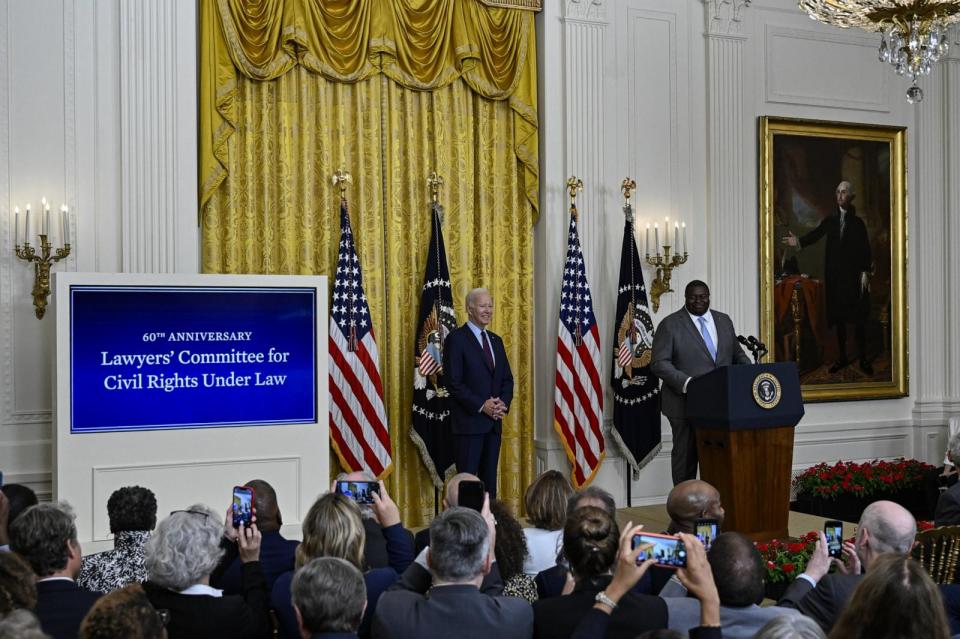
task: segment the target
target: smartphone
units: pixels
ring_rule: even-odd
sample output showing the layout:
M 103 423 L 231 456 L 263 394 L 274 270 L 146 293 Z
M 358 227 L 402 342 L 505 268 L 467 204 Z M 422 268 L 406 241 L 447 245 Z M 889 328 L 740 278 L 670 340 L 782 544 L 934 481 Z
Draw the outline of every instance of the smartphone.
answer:
M 479 480 L 464 480 L 459 483 L 458 490 L 458 506 L 472 509 L 480 512 L 483 507 L 485 491 L 485 487 L 483 482 Z
M 244 486 L 235 486 L 233 489 L 232 512 L 233 526 L 236 528 L 242 524 L 248 527 L 252 522 L 255 492 L 252 487 Z
M 828 553 L 830 557 L 840 558 L 842 553 L 842 548 L 843 522 L 836 520 L 827 520 L 824 525 L 824 532 L 827 542 Z
M 719 533 L 718 528 L 718 520 L 703 518 L 695 520 L 695 534 L 703 545 L 707 552 Z
M 336 492 L 344 495 L 350 498 L 359 504 L 366 505 L 374 504 L 373 493 L 379 494 L 380 487 L 378 481 L 344 480 L 336 482 Z
M 639 545 L 644 547 L 637 559 L 638 563 L 652 558 L 656 560 L 656 565 L 673 569 L 687 567 L 687 554 L 684 544 L 678 537 L 652 533 L 639 533 L 632 538 L 632 548 L 636 549 Z

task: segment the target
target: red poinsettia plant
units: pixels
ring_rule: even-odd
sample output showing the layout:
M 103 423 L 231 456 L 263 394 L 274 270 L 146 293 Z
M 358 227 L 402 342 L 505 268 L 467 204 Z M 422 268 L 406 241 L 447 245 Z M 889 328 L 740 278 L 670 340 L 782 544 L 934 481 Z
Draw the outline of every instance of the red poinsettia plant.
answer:
M 793 483 L 798 495 L 834 499 L 841 494 L 849 494 L 864 497 L 894 493 L 919 486 L 925 473 L 934 467 L 918 460 L 899 458 L 894 460 L 876 460 L 862 463 L 838 461 L 832 465 L 822 463 L 809 468 L 795 478 Z
M 812 531 L 795 540 L 782 540 L 774 539 L 766 543 L 756 543 L 756 548 L 760 553 L 766 568 L 766 583 L 792 582 L 804 569 L 814 550 L 818 537 L 817 531 Z

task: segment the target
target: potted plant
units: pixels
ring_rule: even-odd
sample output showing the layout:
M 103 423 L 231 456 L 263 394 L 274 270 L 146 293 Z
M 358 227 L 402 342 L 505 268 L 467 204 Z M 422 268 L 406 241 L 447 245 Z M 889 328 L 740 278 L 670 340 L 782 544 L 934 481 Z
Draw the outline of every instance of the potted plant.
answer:
M 812 531 L 795 540 L 782 540 L 774 539 L 769 542 L 755 544 L 764 562 L 766 570 L 765 583 L 765 596 L 775 601 L 780 599 L 789 585 L 805 568 L 808 561 L 814 550 L 818 535 L 817 531 Z

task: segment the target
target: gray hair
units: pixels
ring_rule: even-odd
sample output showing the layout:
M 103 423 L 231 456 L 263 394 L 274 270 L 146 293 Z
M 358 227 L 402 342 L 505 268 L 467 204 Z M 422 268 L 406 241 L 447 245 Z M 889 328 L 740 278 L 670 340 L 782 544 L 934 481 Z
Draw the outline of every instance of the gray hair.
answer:
M 870 534 L 870 547 L 875 554 L 894 553 L 904 554 L 910 551 L 913 546 L 916 536 L 916 522 L 913 516 L 904 508 L 898 504 L 888 501 L 879 501 L 868 505 L 862 514 L 859 524 L 859 529 L 866 529 Z
M 810 618 L 802 615 L 788 615 L 784 614 L 773 618 L 764 625 L 753 638 L 756 639 L 826 639 L 824 632 L 817 623 Z
M 347 561 L 339 558 L 324 557 L 314 559 L 295 572 L 291 587 L 292 602 L 300 612 L 304 628 L 311 633 L 343 632 L 354 633 L 360 627 L 367 598 L 364 577 L 358 569 Z
M 487 288 L 480 287 L 473 289 L 467 293 L 465 302 L 467 307 L 469 307 L 476 296 L 482 293 L 490 294 Z
M 75 516 L 71 507 L 65 501 L 55 504 L 45 503 L 32 506 L 23 512 L 12 524 L 9 531 L 11 549 L 25 559 L 38 577 L 43 578 L 66 568 L 69 560 L 68 541 L 78 546 Z
M 953 463 L 956 466 L 960 465 L 960 430 L 959 430 L 950 437 L 947 448 L 947 455 Z
M 48 635 L 43 632 L 38 619 L 32 612 L 24 609 L 15 609 L 5 615 L 0 615 L 0 639 L 50 639 Z
M 199 582 L 215 569 L 224 553 L 220 546 L 220 540 L 223 534 L 223 526 L 217 513 L 205 505 L 196 504 L 183 511 L 176 511 L 160 523 L 145 547 L 145 564 L 150 580 L 160 586 L 179 592 Z
M 473 579 L 481 575 L 489 552 L 489 534 L 486 522 L 479 513 L 471 509 L 460 507 L 454 507 L 446 510 L 433 520 L 430 526 L 429 564 L 435 580 L 451 582 L 461 582 Z
M 842 180 L 837 186 L 837 190 L 838 190 L 845 185 L 849 198 L 852 200 L 855 195 L 856 195 L 855 190 L 853 185 L 850 181 L 846 180 Z

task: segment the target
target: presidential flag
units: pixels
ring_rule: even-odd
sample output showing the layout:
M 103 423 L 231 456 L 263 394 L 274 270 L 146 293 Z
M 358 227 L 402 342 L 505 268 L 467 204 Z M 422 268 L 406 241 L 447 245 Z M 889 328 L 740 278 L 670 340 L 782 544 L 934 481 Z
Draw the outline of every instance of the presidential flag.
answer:
M 435 201 L 432 205 L 432 230 L 421 297 L 414 352 L 413 426 L 409 434 L 418 450 L 436 488 L 441 489 L 447 474 L 455 464 L 450 427 L 450 412 L 447 407 L 448 393 L 444 385 L 443 370 L 443 345 L 447 336 L 456 326 L 450 279 L 441 226 L 442 208 Z
M 579 489 L 593 480 L 605 455 L 605 446 L 602 431 L 602 387 L 600 379 L 600 342 L 577 229 L 577 209 L 572 204 L 567 251 L 563 274 L 559 318 L 554 425 L 572 465 L 572 483 Z
M 340 209 L 341 230 L 337 268 L 330 311 L 329 354 L 330 437 L 344 470 L 351 472 L 366 470 L 381 479 L 392 471 L 392 454 L 380 375 L 378 350 L 373 330 L 367 299 L 364 292 L 362 274 L 351 228 L 346 200 L 342 198 Z
M 661 445 L 658 379 L 650 372 L 654 329 L 650 314 L 641 265 L 635 239 L 632 207 L 628 202 L 623 209 L 626 215 L 622 246 L 613 343 L 613 363 L 611 380 L 614 404 L 612 437 L 623 455 L 635 472 L 639 471 L 659 452 Z

